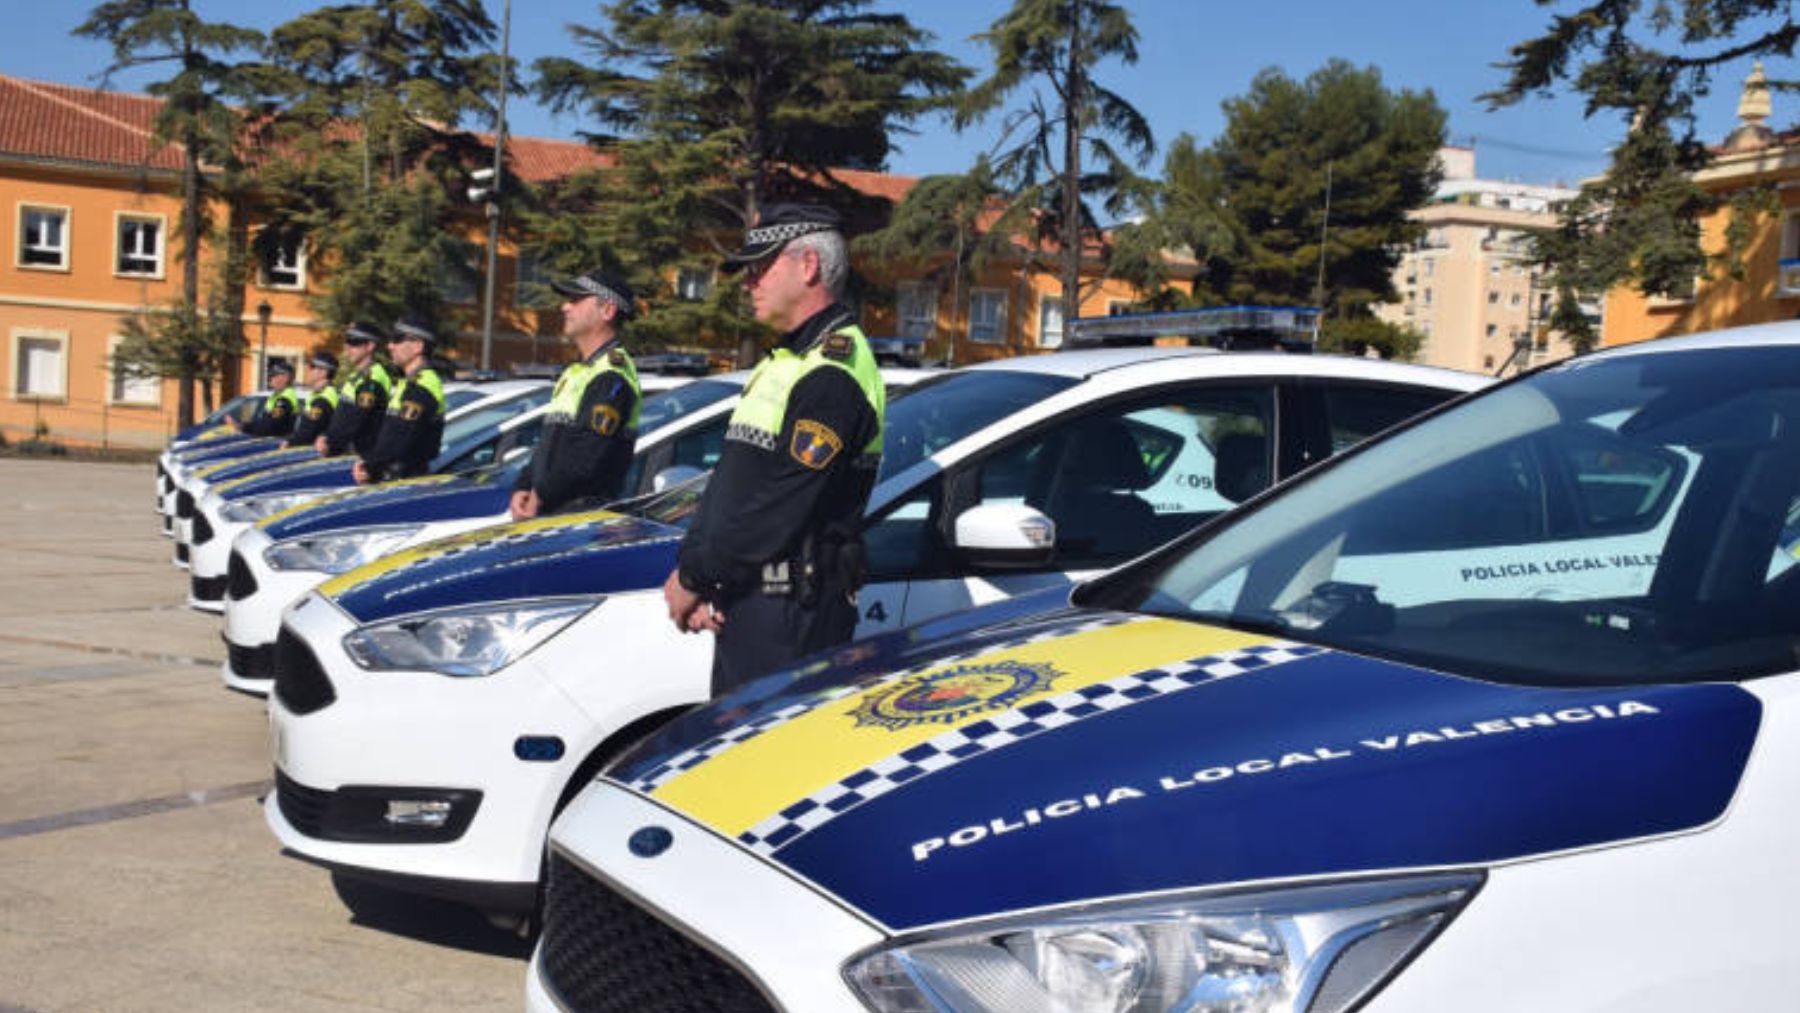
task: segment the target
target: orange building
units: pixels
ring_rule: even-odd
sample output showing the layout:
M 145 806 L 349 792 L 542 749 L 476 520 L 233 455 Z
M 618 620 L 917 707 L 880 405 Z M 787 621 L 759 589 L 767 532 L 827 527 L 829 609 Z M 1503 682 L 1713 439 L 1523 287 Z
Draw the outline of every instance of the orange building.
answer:
M 1776 215 L 1760 215 L 1752 224 L 1745 254 L 1745 277 L 1738 281 L 1716 269 L 1694 280 L 1690 289 L 1673 297 L 1648 297 L 1629 285 L 1608 291 L 1601 344 L 1608 346 L 1737 326 L 1792 319 L 1800 314 L 1800 134 L 1777 135 L 1764 124 L 1771 111 L 1769 91 L 1759 63 L 1746 81 L 1738 112 L 1741 121 L 1695 181 L 1709 192 L 1724 197 L 1758 187 L 1770 187 L 1781 205 Z M 1713 253 L 1724 249 L 1732 210 L 1724 206 L 1701 220 L 1703 248 Z
M 0 371 L 0 434 L 12 442 L 41 431 L 68 445 L 159 447 L 177 427 L 177 382 L 116 375 L 111 362 L 125 318 L 167 307 L 179 294 L 180 149 L 154 140 L 155 98 L 0 77 L 0 212 L 9 217 L 0 251 L 0 330 L 8 342 Z M 926 357 L 964 363 L 1060 347 L 1063 325 L 1053 249 L 1038 252 L 1040 269 L 1028 270 L 1028 250 L 1016 245 L 1013 256 L 999 258 L 970 282 L 940 270 L 892 271 L 868 265 L 870 281 L 895 295 L 859 309 L 868 334 L 923 339 Z M 310 268 L 303 248 L 261 265 L 245 289 L 243 327 L 249 350 L 220 391 L 253 389 L 268 360 L 297 361 L 326 340 L 305 300 L 330 280 Z M 565 361 L 556 315 L 521 308 L 515 298 L 520 280 L 536 273 L 505 237 L 497 260 L 493 365 Z M 604 164 L 601 155 L 581 143 L 514 137 L 507 142 L 509 169 L 526 183 L 544 183 Z M 485 265 L 475 264 L 467 276 L 447 282 L 445 295 L 469 326 L 452 336 L 468 360 L 478 346 Z M 1110 314 L 1130 307 L 1138 293 L 1123 282 L 1099 279 L 1098 249 L 1085 256 L 1082 316 Z M 837 176 L 860 191 L 898 203 L 918 180 L 908 177 L 844 169 Z M 676 278 L 677 296 L 700 297 L 718 280 L 711 271 Z M 1172 261 L 1175 276 L 1192 280 L 1192 262 Z M 472 215 L 471 238 L 485 242 L 483 224 Z M 202 288 L 212 283 L 202 252 Z

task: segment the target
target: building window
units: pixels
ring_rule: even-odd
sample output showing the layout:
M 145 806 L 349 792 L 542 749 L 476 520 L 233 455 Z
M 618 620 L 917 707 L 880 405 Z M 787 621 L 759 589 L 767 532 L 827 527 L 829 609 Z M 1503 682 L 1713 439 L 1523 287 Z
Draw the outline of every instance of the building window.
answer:
M 1004 342 L 1007 293 L 1000 290 L 976 290 L 971 293 L 969 316 L 969 339 L 975 343 L 998 344 Z
M 20 238 L 18 262 L 20 266 L 56 269 L 67 269 L 69 265 L 68 232 L 69 209 L 65 208 L 33 205 L 20 205 Z
M 115 272 L 120 275 L 160 278 L 164 275 L 164 219 L 160 216 L 155 217 L 120 214 L 117 219 Z
M 1428 287 L 1423 290 L 1422 301 L 1425 306 L 1431 306 L 1433 302 L 1433 296 L 1432 289 Z
M 1485 332 L 1486 336 L 1491 337 L 1495 336 L 1497 333 L 1497 325 L 1492 323 L 1486 324 Z
M 923 284 L 910 283 L 900 285 L 898 289 L 898 333 L 902 336 L 932 338 L 936 332 L 938 292 L 935 286 Z
M 271 242 L 262 248 L 259 270 L 259 285 L 266 288 L 288 290 L 304 290 L 306 259 L 303 239 L 298 235 Z
M 1423 272 L 1426 277 L 1430 277 L 1434 276 L 1435 270 L 1435 258 L 1425 258 L 1423 261 Z
M 1782 222 L 1780 253 L 1780 259 L 1784 261 L 1800 258 L 1800 214 L 1790 211 L 1784 215 Z
M 116 335 L 108 338 L 108 367 L 110 379 L 108 400 L 113 404 L 126 405 L 157 406 L 160 402 L 162 384 L 160 378 L 153 376 L 144 376 L 122 372 L 117 366 L 115 359 L 119 345 L 126 339 Z
M 1487 300 L 1490 305 L 1498 304 L 1499 299 L 1499 292 L 1496 290 L 1489 290 Z
M 678 298 L 687 301 L 702 301 L 708 297 L 713 287 L 713 274 L 710 268 L 683 268 L 678 271 L 676 282 L 676 294 Z
M 1119 316 L 1136 312 L 1136 303 L 1129 300 L 1115 300 L 1108 300 L 1107 311 L 1107 316 Z
M 479 301 L 482 270 L 475 265 L 485 263 L 485 250 L 470 251 L 468 258 L 459 262 L 453 259 L 439 282 L 438 288 L 445 301 L 454 304 L 472 305 Z
M 1510 295 L 1509 301 L 1509 305 L 1513 307 L 1517 307 L 1521 305 L 1522 299 L 1522 294 L 1515 292 Z
M 66 332 L 32 331 L 14 330 L 13 335 L 13 372 L 12 395 L 19 399 L 66 399 L 67 352 L 68 338 Z
M 1038 331 L 1038 343 L 1041 348 L 1058 348 L 1062 345 L 1064 330 L 1064 317 L 1061 296 L 1040 296 Z M 1117 315 L 1110 312 L 1109 306 L 1109 315 Z

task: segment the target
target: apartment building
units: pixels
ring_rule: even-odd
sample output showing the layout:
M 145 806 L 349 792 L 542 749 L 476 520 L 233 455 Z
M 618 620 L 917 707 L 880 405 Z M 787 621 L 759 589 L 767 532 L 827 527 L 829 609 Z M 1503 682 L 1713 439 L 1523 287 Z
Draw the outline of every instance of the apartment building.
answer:
M 1448 146 L 1440 152 L 1445 175 L 1432 203 L 1409 214 L 1427 229 L 1424 239 L 1404 255 L 1393 277 L 1402 302 L 1378 308 L 1378 315 L 1390 322 L 1411 327 L 1425 336 L 1417 360 L 1429 365 L 1488 373 L 1511 372 L 1573 354 L 1565 337 L 1546 328 L 1554 294 L 1544 286 L 1542 272 L 1529 263 L 1529 232 L 1555 225 L 1557 204 L 1576 196 L 1574 189 L 1478 178 L 1474 148 Z M 1596 300 L 1584 306 L 1597 320 L 1601 308 Z

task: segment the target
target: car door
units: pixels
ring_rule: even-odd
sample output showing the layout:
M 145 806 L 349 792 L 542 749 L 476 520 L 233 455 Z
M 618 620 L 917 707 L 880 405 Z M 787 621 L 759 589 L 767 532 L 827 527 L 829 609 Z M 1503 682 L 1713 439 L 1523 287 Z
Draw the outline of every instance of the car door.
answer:
M 871 583 L 861 600 L 863 632 L 879 628 L 878 621 L 911 623 L 1019 594 L 1070 583 L 1131 558 L 1234 506 L 1270 484 L 1277 436 L 1275 390 L 1270 380 L 1231 380 L 1181 385 L 1117 400 L 1038 426 L 964 463 L 876 517 L 865 537 L 871 560 Z M 1023 566 L 981 557 L 955 547 L 956 517 L 981 505 L 1019 505 L 1037 510 L 1055 522 L 1055 549 L 1045 561 Z

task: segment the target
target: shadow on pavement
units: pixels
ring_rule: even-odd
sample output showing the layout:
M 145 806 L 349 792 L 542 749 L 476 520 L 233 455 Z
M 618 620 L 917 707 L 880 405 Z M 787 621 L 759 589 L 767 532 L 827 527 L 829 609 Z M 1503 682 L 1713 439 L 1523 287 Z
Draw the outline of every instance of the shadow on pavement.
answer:
M 536 937 L 522 938 L 518 933 L 494 926 L 480 911 L 449 901 L 405 892 L 376 883 L 332 872 L 332 886 L 350 912 L 353 924 L 403 936 L 427 943 L 488 955 L 528 960 Z

